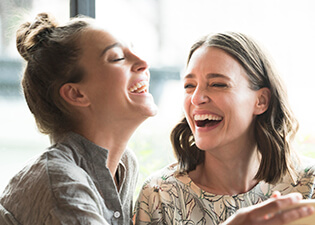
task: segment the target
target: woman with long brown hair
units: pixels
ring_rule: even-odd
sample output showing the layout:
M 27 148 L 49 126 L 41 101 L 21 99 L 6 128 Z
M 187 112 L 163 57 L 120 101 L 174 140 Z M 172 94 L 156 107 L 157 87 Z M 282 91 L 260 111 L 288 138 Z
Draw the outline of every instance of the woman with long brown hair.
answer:
M 184 76 L 184 109 L 185 117 L 176 125 L 171 134 L 171 138 L 177 162 L 149 178 L 144 185 L 136 205 L 136 224 L 222 224 L 283 224 L 313 213 L 313 207 L 304 207 L 289 211 L 282 210 L 302 198 L 314 198 L 314 169 L 315 161 L 300 161 L 292 148 L 291 143 L 298 128 L 298 124 L 289 106 L 283 84 L 266 55 L 254 40 L 244 34 L 232 32 L 226 32 L 206 36 L 197 41 L 191 48 Z

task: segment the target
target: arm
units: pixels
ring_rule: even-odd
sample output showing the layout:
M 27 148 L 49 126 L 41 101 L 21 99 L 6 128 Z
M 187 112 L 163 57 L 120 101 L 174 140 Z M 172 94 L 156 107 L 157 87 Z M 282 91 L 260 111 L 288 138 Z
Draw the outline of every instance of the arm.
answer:
M 256 205 L 249 207 L 241 209 L 234 215 L 233 215 L 221 225 L 270 225 L 280 225 L 285 224 L 310 215 L 314 213 L 314 208 L 309 206 L 305 206 L 288 210 L 283 210 L 297 203 L 302 199 L 302 195 L 298 193 L 294 193 L 282 196 L 278 193 L 274 193 L 271 199 Z

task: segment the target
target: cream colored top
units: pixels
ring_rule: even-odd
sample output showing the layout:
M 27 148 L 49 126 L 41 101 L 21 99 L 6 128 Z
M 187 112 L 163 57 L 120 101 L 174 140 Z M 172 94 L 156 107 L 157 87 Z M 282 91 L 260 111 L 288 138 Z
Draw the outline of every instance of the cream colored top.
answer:
M 177 165 L 175 164 L 167 167 L 148 178 L 141 191 L 135 207 L 136 221 L 136 225 L 143 225 L 152 224 L 156 225 L 169 224 L 176 225 L 187 224 L 210 225 L 217 225 L 224 221 L 230 216 L 235 213 L 238 209 L 256 204 L 269 198 L 273 191 L 277 190 L 284 195 L 293 192 L 300 192 L 306 199 L 315 197 L 314 190 L 315 178 L 313 166 L 315 161 L 311 160 L 307 163 L 303 162 L 304 167 L 298 170 L 297 180 L 292 180 L 292 176 L 286 175 L 277 185 L 272 185 L 264 182 L 260 182 L 248 192 L 235 195 L 218 195 L 206 192 L 198 187 L 190 178 L 187 173 L 181 174 L 177 173 Z

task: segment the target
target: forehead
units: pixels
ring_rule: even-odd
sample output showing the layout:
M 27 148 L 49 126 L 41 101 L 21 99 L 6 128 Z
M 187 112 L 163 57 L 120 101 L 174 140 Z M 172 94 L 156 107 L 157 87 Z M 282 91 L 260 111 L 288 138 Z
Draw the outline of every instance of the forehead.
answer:
M 80 54 L 78 63 L 86 72 L 100 67 L 103 63 L 104 55 L 104 51 L 111 46 L 119 42 L 117 38 L 111 33 L 106 30 L 92 27 L 89 27 L 83 31 L 79 41 Z
M 215 47 L 201 46 L 193 53 L 189 62 L 186 69 L 186 74 L 201 74 L 211 74 L 209 73 L 218 74 L 222 74 L 228 76 L 239 74 L 245 74 L 245 71 L 241 64 L 233 57 L 222 49 Z
M 104 46 L 114 44 L 112 43 L 117 42 L 118 38 L 117 38 L 110 32 L 104 29 L 93 27 L 89 27 L 82 33 L 81 40 L 82 48 L 88 48 L 86 47 L 95 48 L 103 48 Z

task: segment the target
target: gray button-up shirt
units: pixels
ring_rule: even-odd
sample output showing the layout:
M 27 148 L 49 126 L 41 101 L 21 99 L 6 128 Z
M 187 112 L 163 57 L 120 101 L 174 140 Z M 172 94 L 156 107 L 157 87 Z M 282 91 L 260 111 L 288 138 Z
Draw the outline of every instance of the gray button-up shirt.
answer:
M 44 153 L 32 163 L 28 165 L 13 177 L 0 199 L 0 224 L 21 224 L 25 225 L 48 224 L 65 224 L 69 225 L 74 224 L 90 224 L 94 225 L 105 224 L 125 225 L 132 224 L 131 216 L 133 195 L 137 179 L 137 164 L 135 156 L 130 150 L 126 149 L 118 166 L 119 182 L 119 188 L 118 190 L 109 170 L 106 166 L 106 162 L 109 151 L 94 144 L 78 134 L 71 133 L 60 141 L 52 146 Z

